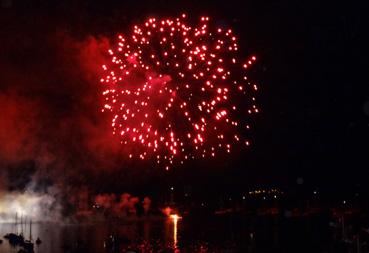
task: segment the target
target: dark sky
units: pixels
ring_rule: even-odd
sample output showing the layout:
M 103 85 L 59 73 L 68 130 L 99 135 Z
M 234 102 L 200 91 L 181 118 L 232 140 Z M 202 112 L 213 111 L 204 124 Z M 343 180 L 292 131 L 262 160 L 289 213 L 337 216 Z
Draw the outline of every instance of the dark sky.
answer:
M 308 184 L 335 188 L 340 185 L 368 184 L 369 179 L 365 176 L 369 168 L 369 111 L 368 48 L 369 43 L 367 9 L 363 2 L 341 4 L 337 2 L 305 1 L 163 1 L 32 1 L 0 0 L 0 111 L 4 110 L 0 118 L 0 158 L 5 182 L 22 171 L 27 175 L 40 171 L 42 180 L 66 177 L 79 184 L 92 184 L 100 191 L 120 191 L 119 187 L 152 190 L 172 184 L 200 186 L 210 191 L 215 188 L 234 190 L 243 189 L 253 185 L 270 184 L 285 186 L 293 184 L 297 177 L 303 177 Z M 196 162 L 166 174 L 162 171 L 145 169 L 128 170 L 129 164 L 119 158 L 119 147 L 107 147 L 110 143 L 102 133 L 105 126 L 92 108 L 98 108 L 100 101 L 95 99 L 99 92 L 93 84 L 97 73 L 91 73 L 102 55 L 93 52 L 105 49 L 109 43 L 108 39 L 128 28 L 131 23 L 145 18 L 149 15 L 177 15 L 183 12 L 195 15 L 208 14 L 220 24 L 233 26 L 239 35 L 242 52 L 246 55 L 253 53 L 258 56 L 257 65 L 251 74 L 259 82 L 260 92 L 257 99 L 262 112 L 255 119 L 252 149 L 219 161 L 209 162 Z M 10 179 L 9 186 L 18 187 L 22 182 L 15 184 Z

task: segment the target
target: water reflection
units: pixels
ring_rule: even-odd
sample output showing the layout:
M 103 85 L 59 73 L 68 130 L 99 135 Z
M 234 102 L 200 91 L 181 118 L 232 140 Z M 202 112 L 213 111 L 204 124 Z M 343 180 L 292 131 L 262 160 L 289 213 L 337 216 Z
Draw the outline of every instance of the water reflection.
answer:
M 177 236 L 178 231 L 177 228 L 178 224 L 178 220 L 182 218 L 176 214 L 172 214 L 171 216 L 170 214 L 170 219 L 172 220 L 173 226 L 173 246 L 174 248 L 178 248 L 178 234 Z
M 275 218 L 261 219 L 240 217 L 236 218 L 225 217 L 221 218 L 202 217 L 188 218 L 181 219 L 181 217 L 173 215 L 167 218 L 148 220 L 124 221 L 114 221 L 102 223 L 72 225 L 45 223 L 37 223 L 32 225 L 32 238 L 40 237 L 42 244 L 35 247 L 35 253 L 77 253 L 134 252 L 144 253 L 149 252 L 202 252 L 206 253 L 215 252 L 244 252 L 248 253 L 261 252 L 294 252 L 287 249 L 305 246 L 300 252 L 318 252 L 315 247 L 322 249 L 327 248 L 331 243 L 329 234 L 322 240 L 328 222 L 315 221 L 311 219 L 289 220 L 282 220 Z M 21 227 L 16 227 L 10 223 L 0 223 L 0 237 L 10 232 L 21 231 Z M 0 253 L 18 252 L 19 248 L 11 247 L 5 239 L 0 246 Z M 25 239 L 30 238 L 29 229 L 23 228 Z M 109 247 L 109 238 L 114 242 Z
M 36 223 L 32 225 L 32 238 L 41 238 L 42 242 L 38 247 L 35 243 L 35 253 L 62 253 L 66 252 L 71 253 L 78 252 L 89 253 L 112 252 L 124 252 L 129 250 L 143 252 L 157 252 L 165 248 L 172 249 L 178 245 L 178 221 L 179 217 L 171 217 L 171 218 L 152 221 L 118 222 L 98 223 L 94 224 L 72 225 L 45 223 Z M 10 232 L 21 232 L 20 224 L 17 226 L 11 223 L 0 223 L 0 235 L 1 237 Z M 0 246 L 0 253 L 18 252 L 19 247 L 12 247 L 7 240 L 3 240 L 3 242 Z M 30 239 L 30 231 L 29 228 L 27 230 L 23 229 L 23 234 L 26 239 Z M 110 237 L 115 243 L 110 247 L 107 247 L 107 243 Z

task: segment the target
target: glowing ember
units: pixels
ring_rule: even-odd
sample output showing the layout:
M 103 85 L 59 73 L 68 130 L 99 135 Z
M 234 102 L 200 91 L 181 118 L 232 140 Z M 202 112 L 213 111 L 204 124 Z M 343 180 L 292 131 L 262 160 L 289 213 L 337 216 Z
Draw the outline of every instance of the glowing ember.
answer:
M 173 19 L 162 19 L 150 18 L 142 24 L 133 26 L 133 32 L 127 36 L 120 35 L 116 46 L 108 51 L 112 61 L 102 66 L 105 74 L 100 80 L 104 88 L 104 95 L 106 102 L 102 110 L 111 112 L 113 133 L 120 136 L 121 143 L 131 147 L 132 152 L 126 155 L 130 158 L 140 158 L 155 157 L 157 163 L 168 169 L 173 163 L 201 157 L 213 157 L 220 152 L 230 152 L 235 145 L 243 145 L 247 146 L 251 143 L 245 138 L 249 125 L 250 114 L 258 112 L 253 94 L 257 89 L 256 85 L 248 81 L 245 72 L 256 60 L 255 56 L 245 59 L 239 59 L 237 38 L 230 29 L 212 27 L 208 17 L 201 17 L 197 25 L 193 26 L 186 19 L 186 14 Z

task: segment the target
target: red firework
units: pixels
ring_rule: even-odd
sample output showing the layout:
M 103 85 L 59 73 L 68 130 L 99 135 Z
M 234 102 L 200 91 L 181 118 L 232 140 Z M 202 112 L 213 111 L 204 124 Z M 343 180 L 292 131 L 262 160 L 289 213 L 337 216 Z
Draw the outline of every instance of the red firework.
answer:
M 103 66 L 104 74 L 100 81 L 104 86 L 103 94 L 106 100 L 103 110 L 111 112 L 113 133 L 119 135 L 122 144 L 129 145 L 132 151 L 128 156 L 141 158 L 155 157 L 157 162 L 168 169 L 171 164 L 199 157 L 213 157 L 220 152 L 230 152 L 235 145 L 250 145 L 246 137 L 249 124 L 250 114 L 258 112 L 253 95 L 257 88 L 255 84 L 249 82 L 245 74 L 246 70 L 257 59 L 253 56 L 246 60 L 239 59 L 237 38 L 230 29 L 212 27 L 208 17 L 202 17 L 196 26 L 190 25 L 184 13 L 181 17 L 172 19 L 162 19 L 150 18 L 142 25 L 134 25 L 132 34 L 127 37 L 120 35 L 116 46 L 108 51 L 112 60 Z

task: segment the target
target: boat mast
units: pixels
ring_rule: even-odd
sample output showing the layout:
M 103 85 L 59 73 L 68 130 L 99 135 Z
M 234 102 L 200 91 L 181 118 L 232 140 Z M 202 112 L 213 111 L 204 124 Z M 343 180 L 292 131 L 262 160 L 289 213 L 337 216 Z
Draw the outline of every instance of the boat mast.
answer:
M 23 215 L 21 214 L 20 220 L 21 228 L 21 235 L 23 235 L 23 221 L 24 223 L 23 219 Z
M 18 229 L 17 224 L 17 213 L 16 211 L 15 218 L 15 232 L 14 230 L 15 234 L 18 234 L 18 230 L 17 227 Z
M 30 241 L 32 241 L 32 221 L 30 218 Z

